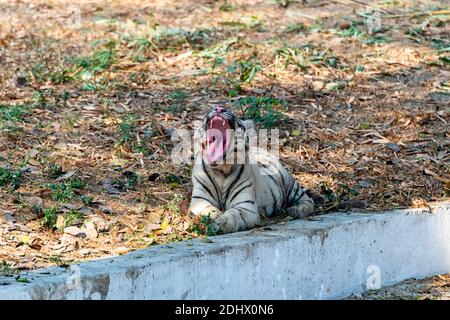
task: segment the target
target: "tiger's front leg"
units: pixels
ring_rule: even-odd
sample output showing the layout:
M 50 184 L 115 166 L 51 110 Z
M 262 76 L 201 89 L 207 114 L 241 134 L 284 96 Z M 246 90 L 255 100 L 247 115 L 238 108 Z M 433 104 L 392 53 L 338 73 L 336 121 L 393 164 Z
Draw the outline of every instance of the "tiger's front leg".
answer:
M 208 216 L 213 220 L 214 220 L 223 213 L 218 208 L 212 204 L 212 201 L 209 201 L 209 199 L 193 196 L 191 202 L 189 210 L 190 214 L 196 216 Z
M 193 185 L 193 189 L 189 211 L 190 215 L 197 216 L 209 216 L 213 220 L 223 213 L 219 208 L 218 197 L 217 193 L 214 193 L 213 188 L 208 187 L 207 178 L 205 173 L 201 172 L 192 176 Z
M 230 203 L 227 210 L 215 220 L 214 224 L 221 232 L 226 233 L 230 233 L 244 230 L 252 228 L 260 224 L 260 218 L 254 197 L 255 196 L 249 196 L 254 193 L 241 193 L 240 196 L 237 196 L 235 201 Z

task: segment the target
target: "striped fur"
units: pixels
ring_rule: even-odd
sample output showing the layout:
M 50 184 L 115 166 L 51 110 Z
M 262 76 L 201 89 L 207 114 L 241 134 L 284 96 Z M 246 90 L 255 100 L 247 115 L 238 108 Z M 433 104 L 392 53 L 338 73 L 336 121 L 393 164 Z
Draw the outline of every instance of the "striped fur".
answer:
M 230 121 L 233 128 L 242 129 L 235 132 L 233 138 L 237 140 L 242 139 L 246 142 L 241 144 L 241 148 L 245 148 L 246 164 L 231 164 L 225 163 L 213 167 L 205 160 L 202 151 L 196 155 L 192 175 L 193 189 L 190 207 L 191 215 L 208 215 L 213 219 L 215 227 L 225 233 L 243 230 L 255 227 L 260 223 L 260 213 L 269 216 L 280 212 L 284 212 L 295 218 L 303 218 L 313 214 L 314 208 L 314 202 L 307 194 L 307 189 L 301 187 L 293 177 L 279 162 L 274 156 L 267 151 L 249 147 L 244 134 L 247 129 L 251 128 L 251 123 L 239 120 L 228 110 L 223 117 Z M 224 159 L 226 160 L 233 155 L 234 146 L 230 146 L 226 152 Z M 209 120 L 214 114 L 209 112 L 202 124 L 204 131 Z M 250 157 L 254 162 L 249 162 Z

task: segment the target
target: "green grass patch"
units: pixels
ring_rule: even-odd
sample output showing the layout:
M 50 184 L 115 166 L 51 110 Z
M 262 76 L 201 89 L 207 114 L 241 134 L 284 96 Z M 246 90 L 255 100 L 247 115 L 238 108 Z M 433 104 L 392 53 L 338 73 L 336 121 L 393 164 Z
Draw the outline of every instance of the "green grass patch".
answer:
M 28 113 L 27 106 L 23 105 L 17 105 L 9 106 L 11 105 L 0 104 L 0 132 L 4 131 L 7 132 L 15 132 L 20 131 L 19 123 L 24 122 L 24 116 Z
M 87 195 L 82 195 L 80 198 L 80 199 L 85 205 L 90 206 L 93 204 L 94 200 L 93 196 Z
M 311 65 L 337 68 L 341 66 L 339 58 L 334 54 L 332 50 L 325 50 L 320 47 L 316 46 L 312 44 L 306 44 L 301 46 L 295 47 L 288 46 L 284 46 L 280 48 L 275 51 L 275 57 L 283 62 L 285 68 L 291 65 L 299 67 L 303 71 L 305 71 L 312 66 Z
M 6 168 L 0 168 L 0 188 L 4 187 L 8 187 L 11 191 L 16 189 L 20 186 L 21 180 L 21 175 L 22 171 L 20 170 L 13 170 Z
M 172 197 L 172 199 L 166 204 L 166 208 L 173 212 L 177 214 L 181 214 L 181 211 L 179 206 L 181 201 L 183 200 L 183 196 L 181 194 L 177 193 L 175 193 Z
M 209 45 L 215 38 L 216 28 L 202 28 L 191 30 L 187 30 L 180 28 L 172 28 L 160 26 L 156 26 L 151 35 L 151 43 L 141 42 L 145 44 L 145 47 L 151 46 L 159 50 L 177 51 L 186 44 L 188 44 L 195 49 L 202 49 Z M 142 44 L 140 47 L 142 53 Z
M 212 225 L 213 221 L 209 214 L 207 215 L 201 216 L 199 220 L 196 223 L 195 222 L 191 228 L 192 232 L 197 233 L 195 234 L 200 235 L 213 236 L 218 235 L 218 230 L 215 229 Z
M 446 52 L 450 52 L 450 40 L 444 39 L 435 38 L 431 40 L 431 45 L 440 53 Z
M 54 229 L 56 228 L 57 214 L 57 210 L 54 208 L 47 208 L 43 210 L 43 216 L 41 220 L 41 225 L 50 229 Z
M 172 92 L 168 95 L 169 105 L 167 108 L 167 111 L 173 114 L 179 114 L 183 111 L 183 107 L 185 104 L 185 100 L 188 96 L 186 92 L 179 90 L 177 90 Z
M 65 68 L 64 66 L 60 65 L 53 70 L 53 71 L 50 75 L 50 81 L 54 84 L 62 84 L 68 82 L 75 81 L 74 72 L 73 68 Z
M 71 211 L 65 214 L 64 217 L 64 228 L 68 227 L 74 224 L 76 221 L 84 219 L 83 218 L 83 214 L 76 210 L 71 210 Z
M 228 12 L 232 11 L 236 9 L 235 5 L 234 5 L 230 3 L 226 2 L 220 6 L 219 9 L 221 11 Z
M 9 276 L 14 274 L 15 273 L 10 264 L 5 261 L 1 261 L 0 264 L 0 276 Z
M 278 123 L 282 120 L 284 116 L 276 107 L 281 108 L 285 111 L 288 107 L 288 102 L 284 100 L 268 97 L 257 97 L 252 96 L 236 99 L 233 104 L 233 106 L 242 110 L 244 115 L 244 119 L 252 119 L 256 123 L 260 123 L 262 126 L 267 128 L 272 127 Z
M 295 23 L 287 26 L 284 30 L 285 33 L 298 33 L 302 31 L 306 31 L 307 29 L 307 27 L 302 23 Z
M 100 47 L 96 47 L 93 51 L 91 55 L 72 58 L 72 63 L 75 69 L 82 69 L 77 73 L 82 79 L 91 78 L 98 73 L 102 72 L 110 68 L 116 60 L 116 43 L 113 41 L 109 41 L 104 45 Z
M 154 126 L 147 126 L 144 131 L 142 136 L 138 140 L 136 134 L 138 130 L 137 125 L 138 120 L 136 116 L 132 114 L 129 114 L 122 116 L 117 127 L 119 132 L 119 135 L 117 141 L 117 145 L 125 147 L 134 153 L 142 153 L 145 157 L 149 156 L 153 151 L 148 147 L 150 139 L 154 136 L 157 131 Z M 174 105 L 174 106 L 169 105 L 168 110 L 176 111 L 170 108 L 177 108 L 175 104 L 180 104 L 179 109 L 182 109 L 181 102 L 174 102 Z
M 251 83 L 254 80 L 257 74 L 262 71 L 263 67 L 261 62 L 255 57 L 251 57 L 246 60 L 235 60 L 227 65 L 225 58 L 217 58 L 213 60 L 213 64 L 211 72 L 214 76 L 213 80 L 213 84 L 222 83 L 226 86 L 230 97 L 233 97 L 242 91 L 242 85 Z
M 135 190 L 137 185 L 139 181 L 139 175 L 134 172 L 129 171 L 125 171 L 122 175 L 125 177 L 123 178 L 116 178 L 111 180 L 111 185 L 115 188 L 121 191 L 134 190 Z
M 68 82 L 82 80 L 86 82 L 81 89 L 91 91 L 98 88 L 89 81 L 94 78 L 97 74 L 107 70 L 116 62 L 116 43 L 113 41 L 109 41 L 104 44 L 94 46 L 94 49 L 90 55 L 72 57 L 68 59 L 68 65 L 67 67 L 60 63 L 50 75 L 51 82 L 55 84 L 62 84 Z
M 122 117 L 120 124 L 119 122 L 119 129 L 120 135 L 119 140 L 119 144 L 125 144 L 131 140 L 133 136 L 133 132 L 135 125 L 135 119 L 133 115 L 129 114 Z
M 265 31 L 263 27 L 264 21 L 256 15 L 251 15 L 253 16 L 244 16 L 242 17 L 238 20 L 233 20 L 220 22 L 220 25 L 239 30 L 251 29 L 255 30 L 259 32 Z
M 239 39 L 236 37 L 232 37 L 217 43 L 214 45 L 199 52 L 198 55 L 203 58 L 209 59 L 213 61 L 216 60 L 223 60 L 226 55 L 234 44 L 238 43 Z
M 80 179 L 75 178 L 69 180 L 65 182 L 57 183 L 52 183 L 47 186 L 51 191 L 52 199 L 56 201 L 61 202 L 67 201 L 73 199 L 75 196 L 75 192 L 74 190 L 78 189 L 82 189 L 85 187 L 85 183 Z
M 375 25 L 371 27 L 367 24 L 361 21 L 351 21 L 348 25 L 340 29 L 329 29 L 330 32 L 338 35 L 342 37 L 349 37 L 360 41 L 368 45 L 372 45 L 383 44 L 387 43 L 391 41 L 390 37 L 389 37 L 383 33 L 387 31 L 387 29 Z M 370 15 L 360 14 L 367 19 L 372 19 Z
M 48 177 L 55 179 L 62 175 L 64 173 L 61 166 L 55 163 L 50 163 L 47 167 L 45 171 Z
M 58 214 L 56 208 L 46 208 L 43 212 L 43 216 L 41 219 L 41 225 L 49 229 L 54 230 L 57 228 Z M 71 226 L 77 221 L 83 220 L 83 214 L 78 211 L 73 209 L 63 215 L 64 221 L 63 225 L 58 227 L 62 229 Z
M 353 188 L 349 187 L 349 186 L 344 184 L 340 184 L 335 188 L 331 188 L 328 184 L 327 182 L 322 182 L 319 186 L 321 194 L 325 195 L 326 199 L 327 197 L 328 202 L 336 202 L 347 201 L 359 195 L 359 192 Z

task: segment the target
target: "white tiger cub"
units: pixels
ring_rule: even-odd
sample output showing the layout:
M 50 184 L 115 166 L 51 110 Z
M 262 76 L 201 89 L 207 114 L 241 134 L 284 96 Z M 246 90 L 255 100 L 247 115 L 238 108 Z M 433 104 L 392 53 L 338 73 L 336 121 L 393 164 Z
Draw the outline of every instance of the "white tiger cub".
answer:
M 307 195 L 308 189 L 302 188 L 273 155 L 266 151 L 249 146 L 247 131 L 251 129 L 254 123 L 237 119 L 232 112 L 221 107 L 217 107 L 206 115 L 196 135 L 202 142 L 202 146 L 196 154 L 192 175 L 193 191 L 189 210 L 191 214 L 198 216 L 209 215 L 213 222 L 212 227 L 224 233 L 228 233 L 252 228 L 260 224 L 260 214 L 264 214 L 269 216 L 278 212 L 285 212 L 295 218 L 303 218 L 313 214 L 314 210 L 314 201 Z

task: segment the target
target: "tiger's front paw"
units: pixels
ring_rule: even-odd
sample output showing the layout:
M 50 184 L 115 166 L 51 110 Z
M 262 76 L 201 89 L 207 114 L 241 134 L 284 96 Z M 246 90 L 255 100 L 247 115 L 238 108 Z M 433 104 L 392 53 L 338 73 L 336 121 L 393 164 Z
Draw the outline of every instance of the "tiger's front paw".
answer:
M 314 203 L 312 202 L 304 202 L 296 206 L 291 207 L 286 210 L 287 214 L 291 216 L 295 219 L 299 219 L 307 217 L 313 215 L 314 211 Z
M 196 208 L 192 206 L 191 207 L 189 211 L 191 217 L 201 217 L 203 216 L 208 217 L 213 221 L 222 214 L 222 211 L 212 206 L 209 206 L 200 210 L 195 210 Z
M 215 230 L 220 231 L 223 233 L 230 233 L 235 232 L 241 230 L 245 228 L 245 224 L 243 227 L 242 225 L 244 224 L 238 212 L 236 215 L 235 209 L 232 209 L 228 210 L 217 218 L 212 225 L 212 228 L 217 229 Z

